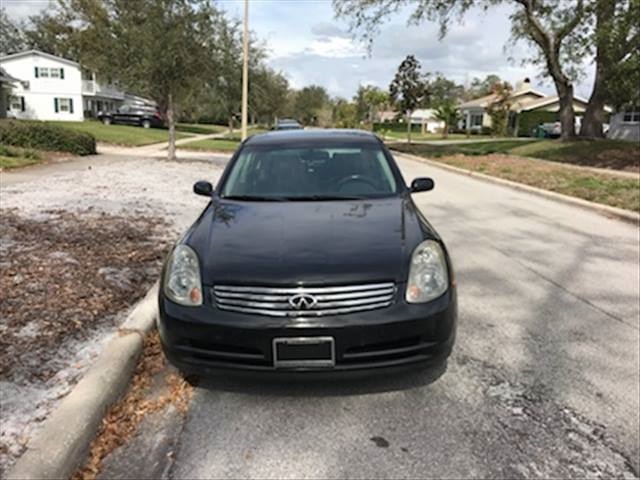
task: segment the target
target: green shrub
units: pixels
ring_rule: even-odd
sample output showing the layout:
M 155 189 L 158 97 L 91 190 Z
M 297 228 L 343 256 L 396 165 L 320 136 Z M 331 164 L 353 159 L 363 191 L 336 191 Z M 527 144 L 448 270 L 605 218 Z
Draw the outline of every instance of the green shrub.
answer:
M 70 152 L 79 155 L 88 155 L 96 153 L 96 141 L 93 135 L 42 122 L 30 121 L 2 120 L 0 124 L 0 144 L 10 145 L 27 148 L 32 148 L 44 150 Z
M 373 132 L 379 132 L 384 130 L 394 132 L 399 132 L 403 133 L 407 132 L 407 124 L 404 122 L 399 122 L 396 121 L 392 122 L 377 122 L 373 124 Z M 415 133 L 421 133 L 422 129 L 421 124 L 412 124 L 411 131 Z
M 18 148 L 12 148 L 2 144 L 0 144 L 0 156 L 9 157 L 22 158 L 26 158 L 32 160 L 39 160 L 40 158 L 37 152 L 28 149 Z
M 551 123 L 559 121 L 559 112 L 541 111 L 537 111 L 528 111 L 520 113 L 518 121 L 518 136 L 532 136 L 532 130 L 541 123 Z

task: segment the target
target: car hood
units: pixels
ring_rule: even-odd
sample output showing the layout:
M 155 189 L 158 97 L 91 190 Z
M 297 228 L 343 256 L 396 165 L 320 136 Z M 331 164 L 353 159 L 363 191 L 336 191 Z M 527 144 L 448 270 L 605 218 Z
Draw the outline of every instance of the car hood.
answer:
M 399 198 L 347 201 L 299 202 L 249 202 L 218 200 L 211 203 L 197 222 L 186 239 L 199 255 L 204 284 L 253 284 L 272 285 L 364 283 L 382 281 L 405 281 L 409 255 L 424 236 L 412 202 Z

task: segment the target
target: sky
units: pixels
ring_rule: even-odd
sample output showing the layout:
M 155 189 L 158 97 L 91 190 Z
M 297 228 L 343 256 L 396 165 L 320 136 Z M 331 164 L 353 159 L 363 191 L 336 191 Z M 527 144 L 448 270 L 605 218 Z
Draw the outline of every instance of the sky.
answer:
M 556 93 L 550 80 L 541 76 L 539 70 L 531 65 L 522 65 L 521 60 L 527 57 L 533 47 L 520 43 L 514 44 L 510 41 L 509 6 L 494 7 L 486 12 L 476 8 L 469 11 L 461 23 L 453 23 L 443 41 L 438 39 L 438 26 L 433 23 L 424 23 L 418 26 L 407 26 L 410 9 L 403 10 L 389 19 L 375 38 L 370 52 L 349 34 L 347 20 L 335 20 L 331 0 L 249 0 L 249 26 L 256 37 L 266 43 L 269 65 L 285 75 L 294 89 L 313 84 L 324 86 L 331 95 L 352 98 L 359 85 L 373 85 L 387 89 L 399 64 L 407 54 L 413 54 L 421 63 L 423 72 L 439 72 L 458 83 L 464 84 L 476 77 L 484 78 L 488 74 L 494 73 L 513 83 L 526 77 L 530 78 L 534 87 L 548 94 Z M 50 0 L 0 0 L 8 15 L 14 19 L 23 19 L 48 7 Z M 576 95 L 589 98 L 593 80 L 594 66 L 587 60 L 584 79 L 576 83 Z M 243 0 L 218 0 L 218 5 L 228 12 L 231 17 L 243 19 Z

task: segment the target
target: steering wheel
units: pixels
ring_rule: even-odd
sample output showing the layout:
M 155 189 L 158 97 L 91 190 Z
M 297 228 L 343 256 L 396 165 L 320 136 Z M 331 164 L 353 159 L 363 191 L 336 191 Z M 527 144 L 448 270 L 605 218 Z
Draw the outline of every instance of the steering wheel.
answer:
M 355 174 L 353 175 L 349 175 L 344 177 L 338 181 L 338 188 L 342 187 L 346 184 L 350 182 L 359 182 L 364 183 L 368 185 L 374 189 L 374 190 L 378 188 L 376 181 L 373 178 L 366 175 Z

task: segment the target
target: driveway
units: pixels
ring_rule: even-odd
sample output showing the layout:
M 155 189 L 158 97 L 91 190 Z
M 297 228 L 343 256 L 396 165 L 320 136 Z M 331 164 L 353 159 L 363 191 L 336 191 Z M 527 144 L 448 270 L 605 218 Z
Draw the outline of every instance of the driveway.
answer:
M 639 434 L 639 228 L 586 211 L 405 159 L 399 161 L 406 180 L 422 175 L 435 178 L 436 190 L 416 196 L 417 203 L 444 238 L 454 259 L 459 287 L 459 327 L 457 344 L 446 373 L 434 382 L 435 374 L 417 374 L 356 383 L 274 384 L 239 382 L 226 377 L 204 381 L 197 387 L 185 419 L 166 411 L 150 422 L 130 444 L 107 459 L 104 477 L 158 475 L 174 478 L 275 478 L 576 477 L 593 476 L 633 478 L 638 476 Z

